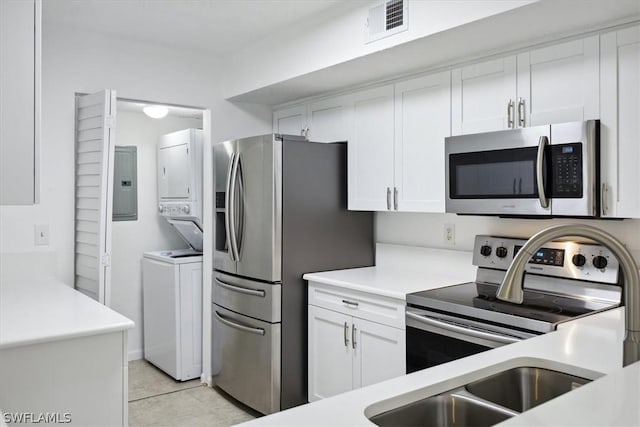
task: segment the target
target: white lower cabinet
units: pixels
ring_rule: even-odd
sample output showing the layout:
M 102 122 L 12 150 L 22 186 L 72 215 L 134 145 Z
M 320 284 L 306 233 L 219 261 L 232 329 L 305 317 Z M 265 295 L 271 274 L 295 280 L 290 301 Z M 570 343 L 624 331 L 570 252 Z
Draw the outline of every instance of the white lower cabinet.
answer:
M 308 305 L 308 340 L 309 352 L 308 375 L 308 397 L 311 402 L 406 374 L 406 345 L 405 330 L 364 319 L 351 314 L 343 313 L 312 305 Z M 357 315 L 358 306 L 353 304 L 353 298 L 349 295 L 344 299 L 352 304 L 345 303 L 345 311 L 355 311 Z
M 348 391 L 353 389 L 353 355 L 350 342 L 352 317 L 347 315 L 309 305 L 308 315 L 309 319 L 309 334 L 308 338 L 309 354 L 309 364 L 308 368 L 309 382 L 309 401 L 314 401 Z

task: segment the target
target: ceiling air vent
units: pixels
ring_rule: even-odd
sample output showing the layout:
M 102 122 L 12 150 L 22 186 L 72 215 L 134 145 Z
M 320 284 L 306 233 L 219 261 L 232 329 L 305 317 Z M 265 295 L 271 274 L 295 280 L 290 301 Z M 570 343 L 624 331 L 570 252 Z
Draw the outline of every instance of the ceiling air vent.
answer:
M 369 9 L 367 24 L 368 32 L 366 42 L 368 43 L 407 30 L 407 6 L 405 0 L 388 0 Z

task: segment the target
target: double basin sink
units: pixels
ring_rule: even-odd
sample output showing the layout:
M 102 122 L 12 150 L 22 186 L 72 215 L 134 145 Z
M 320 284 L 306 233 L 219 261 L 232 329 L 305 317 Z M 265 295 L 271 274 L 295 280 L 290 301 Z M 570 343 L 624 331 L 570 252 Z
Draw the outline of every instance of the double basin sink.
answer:
M 555 398 L 591 381 L 587 379 L 561 372 L 537 367 L 518 367 L 503 371 L 453 390 L 408 404 L 371 417 L 370 421 L 379 426 L 436 426 L 440 427 L 451 426 L 491 426 Z

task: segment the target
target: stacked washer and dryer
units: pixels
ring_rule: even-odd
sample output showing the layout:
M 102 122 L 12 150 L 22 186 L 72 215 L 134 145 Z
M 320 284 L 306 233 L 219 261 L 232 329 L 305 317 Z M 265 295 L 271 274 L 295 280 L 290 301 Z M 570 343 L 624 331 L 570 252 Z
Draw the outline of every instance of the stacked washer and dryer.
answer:
M 157 146 L 158 211 L 188 245 L 190 249 L 182 249 L 148 252 L 143 254 L 143 308 L 144 358 L 174 378 L 182 381 L 200 377 L 202 370 L 202 208 L 202 159 L 203 131 L 198 129 L 187 129 L 161 136 Z

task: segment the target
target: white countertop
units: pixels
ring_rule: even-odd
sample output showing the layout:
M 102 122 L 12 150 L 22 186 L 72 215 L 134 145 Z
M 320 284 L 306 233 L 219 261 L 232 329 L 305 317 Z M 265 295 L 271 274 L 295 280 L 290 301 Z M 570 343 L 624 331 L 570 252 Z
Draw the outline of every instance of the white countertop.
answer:
M 566 372 L 591 379 L 598 379 L 578 389 L 503 422 L 504 426 L 610 425 L 623 426 L 640 426 L 640 362 L 622 369 L 622 342 L 624 335 L 624 308 L 622 307 L 562 324 L 557 331 L 461 359 L 264 417 L 242 424 L 247 427 L 270 426 L 373 426 L 367 417 L 430 396 L 445 392 L 509 368 L 520 366 L 537 366 Z M 476 269 L 471 264 L 471 253 L 434 249 L 400 247 L 392 245 L 378 245 L 377 251 L 385 256 L 377 258 L 375 267 L 306 274 L 305 279 L 405 300 L 407 293 L 474 280 Z
M 448 286 L 474 280 L 476 272 L 476 267 L 472 265 L 472 252 L 437 249 L 409 247 L 396 245 L 377 245 L 377 262 L 375 267 L 370 267 L 306 274 L 302 277 L 307 280 L 399 299 L 404 301 L 408 293 Z
M 37 343 L 117 331 L 133 328 L 134 322 L 68 286 L 54 279 L 33 279 L 27 281 L 3 280 L 0 284 L 0 349 Z
M 546 426 L 569 425 L 640 425 L 640 410 L 638 404 L 640 381 L 640 363 L 621 370 L 624 308 L 617 308 L 566 324 L 557 331 L 417 372 L 248 422 L 242 425 L 247 427 L 272 426 L 373 426 L 365 414 L 374 415 L 419 399 L 448 391 L 505 369 L 518 366 L 538 366 L 567 372 L 587 378 L 601 378 L 580 388 L 504 422 L 504 426 L 529 425 Z

